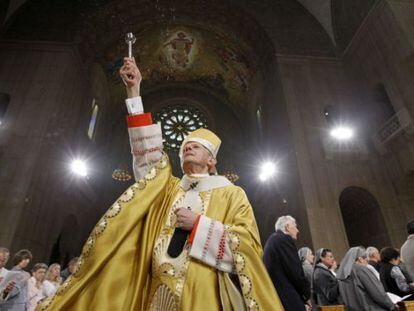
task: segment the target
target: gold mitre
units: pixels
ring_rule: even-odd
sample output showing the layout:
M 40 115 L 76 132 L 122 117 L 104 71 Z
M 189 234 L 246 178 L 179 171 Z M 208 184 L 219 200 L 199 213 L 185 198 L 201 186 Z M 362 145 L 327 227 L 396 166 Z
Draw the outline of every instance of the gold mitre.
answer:
M 201 128 L 189 133 L 184 140 L 181 145 L 179 154 L 180 158 L 182 158 L 183 152 L 183 148 L 187 142 L 197 142 L 204 146 L 207 150 L 209 150 L 212 155 L 216 158 L 219 149 L 221 144 L 221 140 L 213 132 L 209 130 L 204 128 Z

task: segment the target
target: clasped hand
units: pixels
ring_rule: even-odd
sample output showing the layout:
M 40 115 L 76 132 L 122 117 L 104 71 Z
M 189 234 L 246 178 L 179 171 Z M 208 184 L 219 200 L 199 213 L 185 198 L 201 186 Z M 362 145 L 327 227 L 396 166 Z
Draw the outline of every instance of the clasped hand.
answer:
M 180 208 L 175 211 L 175 213 L 177 220 L 176 225 L 182 229 L 187 231 L 191 231 L 193 228 L 198 215 L 188 209 L 184 208 Z

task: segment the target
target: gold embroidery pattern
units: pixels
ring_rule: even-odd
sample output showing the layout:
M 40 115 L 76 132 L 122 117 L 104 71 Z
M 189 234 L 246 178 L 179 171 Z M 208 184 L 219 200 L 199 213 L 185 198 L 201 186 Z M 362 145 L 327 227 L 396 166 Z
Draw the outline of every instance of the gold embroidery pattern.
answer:
M 145 179 L 143 179 L 139 180 L 134 186 L 133 184 L 133 187 L 139 189 L 137 190 L 142 190 L 146 187 L 146 183 Z
M 246 299 L 248 310 L 256 311 L 260 310 L 258 303 L 254 299 L 250 298 L 246 298 Z
M 93 230 L 92 235 L 93 236 L 97 237 L 102 234 L 105 230 L 107 226 L 107 221 L 105 217 L 104 216 L 98 223 Z
M 72 276 L 68 277 L 66 281 L 62 283 L 56 292 L 56 294 L 43 301 L 40 305 L 40 310 L 44 311 L 48 309 L 55 296 L 55 295 L 60 296 L 64 294 L 71 286 L 73 278 L 77 278 L 81 276 L 82 269 L 84 265 L 84 258 L 89 257 L 93 250 L 97 238 L 104 232 L 108 225 L 108 220 L 115 217 L 121 213 L 122 209 L 122 204 L 129 202 L 135 197 L 135 190 L 142 190 L 146 188 L 147 183 L 153 180 L 157 177 L 159 170 L 165 169 L 168 165 L 168 158 L 165 153 L 161 160 L 157 163 L 155 165 L 145 177 L 137 182 L 123 193 L 117 201 L 111 206 L 92 231 L 92 232 L 85 244 L 82 251 L 79 264 L 75 272 Z
M 167 285 L 163 284 L 158 287 L 155 293 L 151 302 L 149 310 L 152 311 L 176 311 L 178 310 L 177 303 L 176 303 L 174 295 Z
M 244 274 L 240 274 L 239 277 L 239 278 L 243 293 L 246 295 L 249 295 L 251 293 L 252 287 L 252 283 L 250 279 Z
M 84 263 L 84 261 L 82 257 L 83 256 L 80 256 L 77 262 L 76 269 L 73 274 L 74 277 L 79 277 L 79 275 Z
M 53 295 L 49 297 L 42 301 L 43 302 L 39 304 L 40 308 L 39 310 L 41 311 L 45 311 L 49 307 L 53 300 L 55 296 L 56 295 Z
M 133 187 L 130 187 L 120 196 L 119 201 L 126 203 L 132 200 L 135 194 L 134 189 Z
M 61 284 L 57 290 L 56 295 L 58 295 L 59 296 L 64 294 L 70 286 L 70 285 L 72 281 L 73 276 L 74 275 L 70 276 Z
M 236 270 L 239 274 L 240 273 L 244 270 L 245 266 L 245 261 L 244 257 L 241 253 L 237 252 L 235 252 L 233 256 L 235 265 L 236 266 Z
M 240 238 L 234 233 L 225 229 L 228 234 L 228 235 L 230 239 L 230 246 L 231 250 L 233 253 L 237 251 L 240 245 Z
M 171 258 L 167 255 L 167 251 L 169 244 L 170 240 L 169 235 L 161 235 L 156 244 L 154 248 L 152 261 L 153 273 L 154 276 L 161 276 L 166 275 L 170 276 L 175 277 L 181 276 L 185 274 L 186 265 L 188 260 L 187 251 L 187 247 L 185 247 L 183 252 L 176 258 Z
M 122 208 L 119 202 L 115 202 L 110 208 L 107 212 L 106 214 L 107 218 L 112 218 L 116 216 L 120 213 Z
M 230 248 L 233 254 L 233 260 L 235 265 L 236 271 L 238 275 L 243 295 L 245 300 L 246 306 L 248 310 L 256 311 L 260 310 L 259 306 L 256 300 L 251 297 L 250 295 L 252 291 L 253 284 L 250 278 L 243 272 L 245 268 L 246 262 L 244 257 L 241 253 L 237 251 L 240 246 L 240 239 L 237 233 L 231 230 L 231 226 L 225 226 L 225 229 L 230 239 Z
M 189 263 L 189 254 L 190 246 L 186 244 L 181 254 L 176 258 L 168 257 L 167 250 L 176 225 L 176 216 L 174 212 L 181 207 L 186 193 L 181 189 L 180 189 L 171 207 L 165 224 L 155 244 L 152 259 L 152 271 L 154 277 L 167 277 L 175 279 L 175 285 L 174 292 L 178 305 L 180 304 L 184 286 L 186 273 Z M 199 203 L 201 208 L 200 212 L 201 216 L 205 214 L 209 205 L 212 190 L 210 190 L 205 192 L 199 193 Z

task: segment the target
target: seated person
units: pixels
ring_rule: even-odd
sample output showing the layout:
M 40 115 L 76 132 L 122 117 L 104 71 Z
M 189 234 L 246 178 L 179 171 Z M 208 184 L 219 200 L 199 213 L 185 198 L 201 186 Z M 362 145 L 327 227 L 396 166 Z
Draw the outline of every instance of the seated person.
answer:
M 363 311 L 398 310 L 398 307 L 393 304 L 393 303 L 386 293 L 382 284 L 368 268 L 366 267 L 368 263 L 365 249 L 361 247 L 352 247 L 346 254 L 341 262 L 337 275 L 341 297 L 348 311 Z
M 313 275 L 313 292 L 315 303 L 320 306 L 335 305 L 340 304 L 340 300 L 339 287 L 338 281 L 335 276 L 330 269 L 334 266 L 335 260 L 331 250 L 329 249 L 321 249 L 317 251 L 315 261 L 315 267 Z
M 392 293 L 401 297 L 414 293 L 414 283 L 409 283 L 409 282 L 401 269 L 399 265 L 401 263 L 399 251 L 391 247 L 387 247 L 381 250 L 381 261 L 382 263 L 380 269 L 380 279 L 386 291 Z

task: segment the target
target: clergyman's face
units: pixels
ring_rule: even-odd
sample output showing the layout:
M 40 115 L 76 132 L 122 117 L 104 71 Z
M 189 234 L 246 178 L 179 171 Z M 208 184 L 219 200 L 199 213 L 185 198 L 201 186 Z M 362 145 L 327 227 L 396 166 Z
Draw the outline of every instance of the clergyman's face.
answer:
M 6 264 L 8 261 L 9 257 L 9 253 L 7 252 L 0 252 L 0 268 L 3 268 Z
M 189 141 L 191 142 L 187 142 L 183 148 L 183 166 L 185 171 L 186 166 L 191 165 L 195 165 L 208 168 L 215 164 L 215 160 L 210 153 L 204 146 L 197 142 L 193 142 Z

